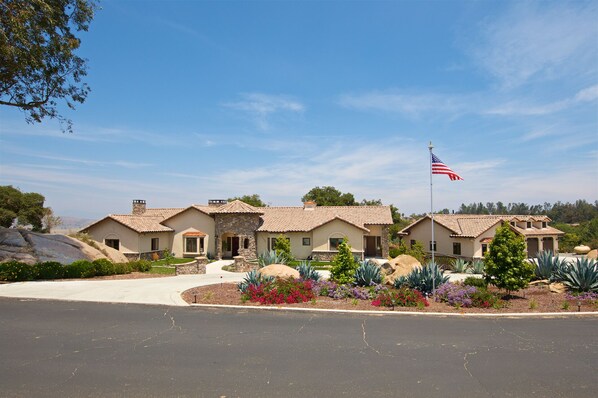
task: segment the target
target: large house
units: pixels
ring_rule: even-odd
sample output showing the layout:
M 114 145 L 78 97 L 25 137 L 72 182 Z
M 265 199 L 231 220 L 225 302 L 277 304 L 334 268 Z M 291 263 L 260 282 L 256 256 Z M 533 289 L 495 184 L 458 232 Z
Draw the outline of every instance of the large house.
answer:
M 471 259 L 481 258 L 485 255 L 498 227 L 507 221 L 513 231 L 524 238 L 528 257 L 534 257 L 539 251 L 548 250 L 558 253 L 558 238 L 565 233 L 548 225 L 551 220 L 547 216 L 541 215 L 477 215 L 455 214 L 434 214 L 434 243 L 431 237 L 431 216 L 427 215 L 406 227 L 399 233 L 404 241 L 412 245 L 417 241 L 421 242 L 427 252 L 431 252 L 434 244 L 435 254 L 458 258 Z
M 206 256 L 219 259 L 242 256 L 246 259 L 254 259 L 260 254 L 272 249 L 277 237 L 283 234 L 290 239 L 292 255 L 298 259 L 330 260 L 337 252 L 338 245 L 345 237 L 351 246 L 354 254 L 360 257 L 388 257 L 388 228 L 392 223 L 390 206 L 318 206 L 313 202 L 307 202 L 301 207 L 254 207 L 241 201 L 210 200 L 208 205 L 192 205 L 186 208 L 147 208 L 145 200 L 134 200 L 132 214 L 118 215 L 109 215 L 81 230 L 94 239 L 118 250 L 131 259 L 150 257 L 152 253 L 157 253 L 168 250 L 178 257 Z

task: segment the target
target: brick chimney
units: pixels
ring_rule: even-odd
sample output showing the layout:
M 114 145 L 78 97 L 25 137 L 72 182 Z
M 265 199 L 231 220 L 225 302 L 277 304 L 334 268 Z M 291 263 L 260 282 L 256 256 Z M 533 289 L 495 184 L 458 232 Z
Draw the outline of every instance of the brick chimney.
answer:
M 317 205 L 315 201 L 307 201 L 303 203 L 304 205 L 304 210 L 313 210 L 315 209 Z
M 146 202 L 145 200 L 135 199 L 132 203 L 132 214 L 135 215 L 142 215 L 146 210 Z

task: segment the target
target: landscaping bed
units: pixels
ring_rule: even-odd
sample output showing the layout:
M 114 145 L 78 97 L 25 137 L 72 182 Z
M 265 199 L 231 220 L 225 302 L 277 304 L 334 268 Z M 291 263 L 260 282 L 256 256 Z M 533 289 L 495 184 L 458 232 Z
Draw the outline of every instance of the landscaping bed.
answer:
M 543 312 L 564 313 L 578 312 L 577 299 L 572 299 L 565 293 L 551 293 L 547 286 L 531 286 L 517 292 L 511 298 L 504 300 L 504 306 L 500 308 L 486 308 L 464 307 L 457 308 L 446 303 L 436 302 L 432 299 L 428 300 L 429 306 L 421 307 L 377 307 L 372 304 L 372 300 L 346 299 L 335 299 L 328 297 L 318 296 L 313 300 L 301 303 L 289 304 L 284 303 L 269 305 L 273 307 L 353 310 L 386 311 L 431 312 L 456 313 L 539 313 Z M 198 287 L 190 289 L 182 293 L 182 298 L 188 303 L 252 306 L 269 306 L 249 301 L 243 301 L 239 290 L 236 284 L 225 283 L 221 284 Z M 584 312 L 598 312 L 598 303 L 594 300 L 582 300 L 580 310 Z M 491 292 L 500 293 L 497 289 L 490 287 Z

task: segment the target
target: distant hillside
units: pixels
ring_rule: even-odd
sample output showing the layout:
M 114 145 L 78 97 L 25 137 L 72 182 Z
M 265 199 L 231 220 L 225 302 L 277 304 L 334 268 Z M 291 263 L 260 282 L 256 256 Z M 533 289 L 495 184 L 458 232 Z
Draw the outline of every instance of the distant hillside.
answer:
M 62 220 L 62 224 L 52 230 L 52 233 L 67 234 L 76 232 L 81 229 L 87 226 L 97 220 L 91 219 L 78 217 L 66 216 L 60 216 L 61 220 Z

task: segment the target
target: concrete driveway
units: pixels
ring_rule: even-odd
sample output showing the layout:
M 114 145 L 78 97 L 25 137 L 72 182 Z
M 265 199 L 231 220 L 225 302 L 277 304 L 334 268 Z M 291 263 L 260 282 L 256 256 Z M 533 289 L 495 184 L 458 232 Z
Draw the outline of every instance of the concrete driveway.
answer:
M 222 266 L 232 263 L 232 261 L 223 260 L 208 264 L 205 275 L 185 275 L 169 277 L 115 280 L 79 280 L 19 282 L 0 285 L 0 297 L 32 298 L 83 301 L 125 303 L 154 304 L 184 306 L 188 305 L 180 296 L 183 291 L 193 287 L 223 283 L 240 282 L 245 274 L 227 272 L 221 270 Z

